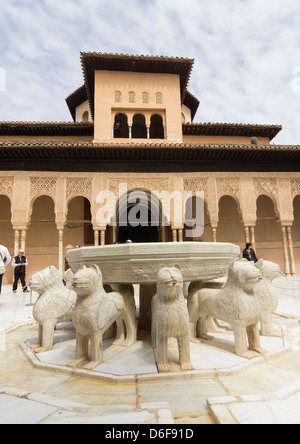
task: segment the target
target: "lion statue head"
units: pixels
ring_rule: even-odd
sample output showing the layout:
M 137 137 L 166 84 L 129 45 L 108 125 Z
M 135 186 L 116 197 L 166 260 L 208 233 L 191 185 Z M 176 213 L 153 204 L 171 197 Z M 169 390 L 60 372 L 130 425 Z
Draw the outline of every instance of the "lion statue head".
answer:
M 46 291 L 51 289 L 56 288 L 64 287 L 61 275 L 59 271 L 54 266 L 50 266 L 41 271 L 38 272 L 31 277 L 29 283 L 30 289 L 40 294 L 41 295 Z
M 255 265 L 259 270 L 264 278 L 266 278 L 272 281 L 281 275 L 281 270 L 279 265 L 275 263 L 267 261 L 263 259 L 260 259 Z
M 227 283 L 235 286 L 241 288 L 246 291 L 251 291 L 262 279 L 262 275 L 259 269 L 255 267 L 254 263 L 246 260 L 237 260 L 232 262 L 229 268 L 228 275 L 228 279 Z
M 77 294 L 77 296 L 82 297 L 88 296 L 96 292 L 99 287 L 103 290 L 103 281 L 102 274 L 98 266 L 94 264 L 90 267 L 83 266 L 73 277 L 72 281 L 72 285 L 73 289 Z
M 157 276 L 157 286 L 158 296 L 160 296 L 167 300 L 173 300 L 177 298 L 183 294 L 183 277 L 180 269 L 178 266 L 168 267 L 162 266 L 159 270 Z

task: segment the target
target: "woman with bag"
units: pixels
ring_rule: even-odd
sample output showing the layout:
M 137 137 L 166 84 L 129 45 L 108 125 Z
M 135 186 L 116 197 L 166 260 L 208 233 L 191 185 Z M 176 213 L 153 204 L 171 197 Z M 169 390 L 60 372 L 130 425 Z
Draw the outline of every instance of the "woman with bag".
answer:
M 11 259 L 11 257 L 6 247 L 0 244 L 0 294 L 1 296 L 2 282 L 3 276 L 6 270 L 8 263 L 10 263 Z

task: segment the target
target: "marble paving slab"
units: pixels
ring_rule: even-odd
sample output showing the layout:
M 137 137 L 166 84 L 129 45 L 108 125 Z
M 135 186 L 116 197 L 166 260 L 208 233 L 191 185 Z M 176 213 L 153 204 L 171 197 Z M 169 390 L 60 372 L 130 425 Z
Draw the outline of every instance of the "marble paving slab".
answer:
M 174 424 L 174 420 L 168 403 L 164 402 L 149 403 L 143 404 L 136 408 L 125 406 L 91 406 L 84 404 L 60 399 L 37 393 L 28 393 L 9 387 L 0 386 L 0 424 L 89 424 L 170 424 Z
M 207 403 L 211 413 L 218 424 L 235 424 L 248 425 L 252 424 L 259 425 L 293 425 L 300 424 L 300 379 L 273 393 L 269 393 L 257 395 L 242 396 L 237 398 L 233 396 L 221 398 L 208 398 Z
M 104 363 L 97 367 L 94 372 L 114 375 L 116 376 L 157 374 L 158 372 L 150 338 L 150 334 L 145 333 L 139 341 L 129 348 L 113 345 L 113 340 L 105 340 L 103 345 L 104 349 Z M 195 370 L 199 370 L 232 369 L 236 366 L 250 362 L 246 359 L 235 355 L 235 347 L 233 333 L 229 331 L 225 333 L 214 333 L 214 339 L 208 341 L 196 343 L 190 342 L 191 356 L 191 361 Z M 65 366 L 75 358 L 75 340 L 70 340 L 66 335 L 66 342 L 60 342 L 55 344 L 53 350 L 35 355 L 39 361 L 45 363 Z M 284 348 L 284 343 L 282 338 L 270 337 L 261 337 L 261 346 L 269 352 L 279 350 Z M 172 372 L 180 371 L 178 348 L 171 344 L 168 349 L 168 354 Z

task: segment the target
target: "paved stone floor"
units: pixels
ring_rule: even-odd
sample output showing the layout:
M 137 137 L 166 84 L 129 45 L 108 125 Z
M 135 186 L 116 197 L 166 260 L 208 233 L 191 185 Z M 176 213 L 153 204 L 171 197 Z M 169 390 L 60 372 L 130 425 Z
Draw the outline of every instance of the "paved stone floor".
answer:
M 141 381 L 119 385 L 75 377 L 57 372 L 35 368 L 24 353 L 19 344 L 25 340 L 36 335 L 37 327 L 32 318 L 32 307 L 29 293 L 24 294 L 20 291 L 13 295 L 10 286 L 4 286 L 0 301 L 0 423 L 96 423 L 159 424 L 175 422 L 175 424 L 254 423 L 300 423 L 300 409 L 294 408 L 300 398 L 300 276 L 292 278 L 280 278 L 275 282 L 280 291 L 279 315 L 273 317 L 274 327 L 284 332 L 284 339 L 290 348 L 284 352 L 270 357 L 239 372 L 222 374 L 212 377 L 203 377 L 164 379 L 153 382 Z

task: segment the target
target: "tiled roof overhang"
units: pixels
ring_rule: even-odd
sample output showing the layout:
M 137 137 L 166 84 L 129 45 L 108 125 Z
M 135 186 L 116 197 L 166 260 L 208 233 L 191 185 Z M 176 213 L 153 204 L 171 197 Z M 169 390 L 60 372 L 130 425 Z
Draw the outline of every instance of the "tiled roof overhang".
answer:
M 224 123 L 196 123 L 192 124 L 183 124 L 183 135 L 195 136 L 199 136 L 203 135 L 208 136 L 210 135 L 215 136 L 230 136 L 253 137 L 266 137 L 272 140 L 282 130 L 282 126 L 278 125 L 265 125 Z
M 193 95 L 187 90 L 184 99 L 183 104 L 187 106 L 191 111 L 191 112 L 192 122 L 198 109 L 200 104 L 200 101 Z
M 180 76 L 180 84 L 182 103 L 185 97 L 186 91 L 194 61 L 193 59 L 184 58 L 180 58 L 152 56 L 137 56 L 124 54 L 90 53 L 86 53 L 81 52 L 81 61 L 88 98 L 90 103 L 90 110 L 94 119 L 94 112 L 95 70 L 101 70 L 131 72 L 151 73 L 176 74 Z
M 94 125 L 91 123 L 84 123 L 62 122 L 0 122 L 0 136 L 69 136 L 93 136 L 94 130 Z
M 109 167 L 113 171 L 153 171 L 171 171 L 175 172 L 186 171 L 203 171 L 207 170 L 214 171 L 300 171 L 300 146 L 254 145 L 227 145 L 161 144 L 103 144 L 64 142 L 34 142 L 28 143 L 20 141 L 0 141 L 0 169 L 20 169 L 34 169 L 40 166 L 42 170 L 73 171 L 106 171 Z
M 65 99 L 68 107 L 72 116 L 74 123 L 76 120 L 76 108 L 83 103 L 88 100 L 87 92 L 86 87 L 87 86 L 83 85 L 71 94 Z

